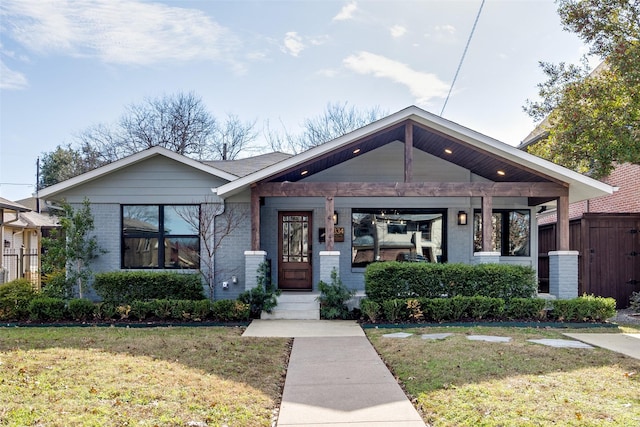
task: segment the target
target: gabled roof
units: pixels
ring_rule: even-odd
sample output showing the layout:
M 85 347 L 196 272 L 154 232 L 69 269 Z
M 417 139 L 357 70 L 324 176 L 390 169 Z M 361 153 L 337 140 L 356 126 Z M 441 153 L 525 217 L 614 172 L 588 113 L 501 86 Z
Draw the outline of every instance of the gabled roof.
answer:
M 11 227 L 22 228 L 55 227 L 60 226 L 55 218 L 47 215 L 43 215 L 36 212 L 19 212 L 17 220 L 13 220 L 13 216 L 11 219 L 7 213 L 5 213 L 5 223 Z M 11 221 L 9 224 L 9 219 Z
M 384 145 L 396 141 L 404 141 L 406 124 L 413 124 L 413 147 L 468 169 L 475 174 L 496 182 L 554 182 L 569 185 L 571 202 L 613 193 L 613 187 L 522 151 L 516 148 L 447 120 L 414 106 L 411 106 L 338 138 L 218 187 L 217 195 L 224 198 L 238 193 L 259 182 L 295 182 Z M 503 176 L 497 174 L 498 170 L 505 172 Z
M 116 171 L 151 158 L 157 156 L 163 156 L 171 159 L 186 165 L 229 181 L 237 179 L 237 176 L 225 171 L 176 153 L 163 147 L 156 146 L 126 157 L 101 167 L 45 188 L 39 191 L 38 196 L 42 199 L 97 179 Z
M 26 212 L 30 210 L 29 208 L 18 203 L 10 201 L 10 200 L 0 197 L 0 209 L 5 209 L 14 211 L 19 212 Z

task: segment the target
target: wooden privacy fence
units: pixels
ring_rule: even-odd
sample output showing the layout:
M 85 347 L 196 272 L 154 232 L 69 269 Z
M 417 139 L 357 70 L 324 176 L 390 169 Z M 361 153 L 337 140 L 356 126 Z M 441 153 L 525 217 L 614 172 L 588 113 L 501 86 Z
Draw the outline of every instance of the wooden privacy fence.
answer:
M 24 278 L 30 281 L 35 287 L 40 288 L 40 278 L 39 255 L 37 249 L 11 248 L 3 248 L 2 272 L 0 272 L 0 283 L 8 282 L 20 278 Z

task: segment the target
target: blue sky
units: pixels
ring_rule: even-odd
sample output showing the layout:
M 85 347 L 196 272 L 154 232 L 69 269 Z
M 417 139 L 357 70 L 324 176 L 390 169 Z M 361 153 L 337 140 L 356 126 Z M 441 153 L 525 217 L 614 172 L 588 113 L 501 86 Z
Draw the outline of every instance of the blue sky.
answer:
M 264 143 L 263 128 L 268 121 L 270 128 L 297 132 L 303 120 L 321 114 L 329 102 L 344 102 L 362 109 L 378 106 L 391 114 L 413 104 L 439 115 L 482 0 L 364 1 L 265 1 L 1 0 L 0 11 L 0 196 L 13 200 L 29 197 L 34 190 L 37 157 L 61 144 L 74 143 L 74 136 L 91 125 L 116 122 L 126 105 L 176 92 L 192 92 L 201 97 L 209 111 L 221 120 L 230 112 L 245 120 L 255 120 L 260 134 L 255 144 Z M 527 99 L 536 99 L 536 84 L 544 80 L 537 61 L 577 62 L 586 49 L 575 35 L 562 30 L 553 0 L 486 0 L 463 64 L 443 117 L 512 145 L 517 145 L 535 125 L 521 109 Z

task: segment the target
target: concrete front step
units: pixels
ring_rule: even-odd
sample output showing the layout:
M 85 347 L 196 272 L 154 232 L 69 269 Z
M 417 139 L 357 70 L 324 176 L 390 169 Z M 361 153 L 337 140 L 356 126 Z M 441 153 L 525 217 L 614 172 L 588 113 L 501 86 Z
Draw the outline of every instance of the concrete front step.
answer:
M 319 311 L 319 302 L 317 301 L 318 293 L 289 293 L 283 293 L 277 297 L 278 301 L 278 305 L 269 313 L 263 312 L 260 319 L 277 319 L 300 320 L 319 320 L 320 316 Z

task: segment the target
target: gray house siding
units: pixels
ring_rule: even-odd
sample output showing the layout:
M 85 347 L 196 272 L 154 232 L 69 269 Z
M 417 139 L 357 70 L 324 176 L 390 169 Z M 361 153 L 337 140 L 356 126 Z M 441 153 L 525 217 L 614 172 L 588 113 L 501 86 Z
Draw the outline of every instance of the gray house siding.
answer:
M 351 261 L 352 226 L 351 215 L 353 208 L 379 208 L 383 209 L 418 208 L 447 209 L 446 245 L 448 262 L 470 263 L 474 262 L 473 249 L 473 210 L 481 208 L 481 199 L 465 197 L 413 197 L 397 198 L 373 197 L 335 197 L 334 202 L 339 218 L 338 226 L 345 228 L 345 241 L 334 243 L 334 251 L 340 251 L 340 269 L 342 282 L 353 290 L 364 290 L 364 268 L 352 268 Z M 261 209 L 261 247 L 272 261 L 272 278 L 278 278 L 278 211 L 311 211 L 313 215 L 313 256 L 312 260 L 313 278 L 312 284 L 314 291 L 320 278 L 319 265 L 319 252 L 325 250 L 324 243 L 319 242 L 319 228 L 324 227 L 325 201 L 320 197 L 267 197 Z M 394 142 L 361 156 L 327 169 L 303 180 L 305 182 L 402 182 L 404 178 L 404 143 Z M 486 180 L 473 174 L 468 170 L 414 148 L 414 182 L 481 182 Z M 526 198 L 493 198 L 493 209 L 529 209 Z M 536 257 L 501 257 L 501 261 L 534 266 Z M 457 213 L 463 209 L 469 216 L 469 224 L 462 226 L 457 225 Z M 531 254 L 537 254 L 536 233 L 531 233 Z M 246 192 L 239 198 L 248 199 L 250 195 Z M 535 215 L 532 211 L 532 222 Z

